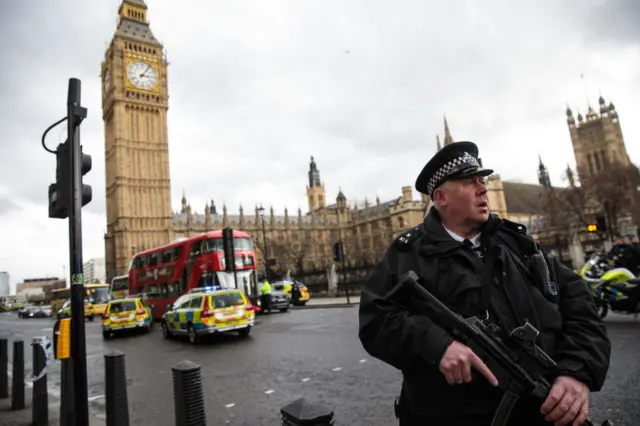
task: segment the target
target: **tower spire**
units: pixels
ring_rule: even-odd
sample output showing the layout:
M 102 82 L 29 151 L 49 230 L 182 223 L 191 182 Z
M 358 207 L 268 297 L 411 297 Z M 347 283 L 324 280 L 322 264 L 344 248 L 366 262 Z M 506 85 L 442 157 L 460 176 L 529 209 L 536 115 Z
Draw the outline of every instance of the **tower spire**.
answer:
M 549 174 L 547 169 L 543 163 L 541 157 L 540 152 L 539 154 L 539 159 L 538 176 L 540 185 L 547 188 L 551 188 L 551 186 Z
M 441 144 L 438 133 L 436 136 L 437 146 L 437 151 L 440 151 L 441 149 Z
M 144 24 L 148 24 L 147 17 L 147 10 L 148 8 L 144 0 L 123 0 L 118 10 L 120 22 L 123 22 L 125 19 L 131 21 L 138 22 Z
M 452 138 L 448 123 L 445 114 L 444 119 L 445 134 L 444 137 L 444 144 L 445 146 L 450 144 L 453 143 L 453 138 Z
M 317 187 L 321 186 L 320 174 L 313 156 L 311 156 L 310 162 L 309 173 L 308 171 L 309 183 L 309 187 Z

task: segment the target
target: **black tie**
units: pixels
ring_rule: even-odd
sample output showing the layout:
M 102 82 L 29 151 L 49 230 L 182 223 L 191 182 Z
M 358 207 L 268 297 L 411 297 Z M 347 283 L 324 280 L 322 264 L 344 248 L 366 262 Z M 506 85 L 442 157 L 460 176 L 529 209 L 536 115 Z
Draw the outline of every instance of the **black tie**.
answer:
M 464 239 L 464 244 L 470 248 L 473 252 L 481 258 L 483 258 L 483 251 L 482 246 L 474 246 L 472 242 L 468 239 Z

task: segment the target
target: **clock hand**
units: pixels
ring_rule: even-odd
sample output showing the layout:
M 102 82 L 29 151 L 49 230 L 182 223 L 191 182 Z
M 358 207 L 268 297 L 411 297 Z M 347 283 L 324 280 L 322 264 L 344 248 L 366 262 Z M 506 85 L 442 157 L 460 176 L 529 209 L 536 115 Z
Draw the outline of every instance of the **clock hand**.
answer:
M 147 72 L 151 67 L 151 64 L 149 64 L 147 68 L 145 70 L 140 76 L 139 78 L 142 78 Z

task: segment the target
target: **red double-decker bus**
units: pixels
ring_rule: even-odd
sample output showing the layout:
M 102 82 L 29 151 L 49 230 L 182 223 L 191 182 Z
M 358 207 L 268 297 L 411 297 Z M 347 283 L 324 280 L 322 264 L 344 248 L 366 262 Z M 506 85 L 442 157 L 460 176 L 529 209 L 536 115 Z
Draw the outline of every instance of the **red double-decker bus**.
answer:
M 241 231 L 233 230 L 237 282 L 234 278 L 234 272 L 226 272 L 221 229 L 199 235 L 156 248 L 143 251 L 133 257 L 129 270 L 129 294 L 138 294 L 143 296 L 152 308 L 154 319 L 160 320 L 166 309 L 167 304 L 172 304 L 180 296 L 193 288 L 215 286 L 242 289 L 252 301 L 257 298 L 256 258 L 254 245 L 250 235 Z

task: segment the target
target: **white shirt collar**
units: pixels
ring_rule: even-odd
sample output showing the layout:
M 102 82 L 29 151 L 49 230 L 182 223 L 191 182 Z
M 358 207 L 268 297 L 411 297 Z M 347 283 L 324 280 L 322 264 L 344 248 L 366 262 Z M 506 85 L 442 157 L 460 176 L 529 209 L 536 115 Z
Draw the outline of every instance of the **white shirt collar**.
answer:
M 447 231 L 452 238 L 457 241 L 462 242 L 466 239 L 455 233 L 442 224 L 443 228 Z M 469 238 L 474 247 L 479 247 L 481 244 L 480 237 L 481 239 L 481 233 L 478 233 L 477 235 L 472 238 Z

